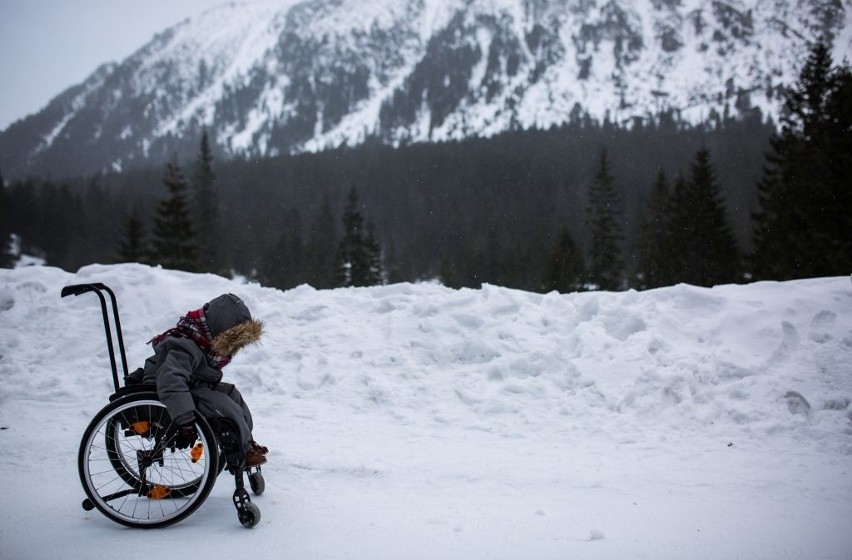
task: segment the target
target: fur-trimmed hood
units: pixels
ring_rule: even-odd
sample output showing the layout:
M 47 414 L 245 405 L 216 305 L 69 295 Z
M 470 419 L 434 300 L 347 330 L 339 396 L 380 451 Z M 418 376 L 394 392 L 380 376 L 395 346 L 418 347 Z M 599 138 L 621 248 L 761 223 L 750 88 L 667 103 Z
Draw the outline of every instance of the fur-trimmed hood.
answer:
M 204 305 L 204 312 L 211 337 L 211 350 L 215 353 L 222 356 L 233 356 L 244 347 L 259 340 L 263 331 L 263 322 L 253 318 L 244 302 L 234 294 L 223 294 Z

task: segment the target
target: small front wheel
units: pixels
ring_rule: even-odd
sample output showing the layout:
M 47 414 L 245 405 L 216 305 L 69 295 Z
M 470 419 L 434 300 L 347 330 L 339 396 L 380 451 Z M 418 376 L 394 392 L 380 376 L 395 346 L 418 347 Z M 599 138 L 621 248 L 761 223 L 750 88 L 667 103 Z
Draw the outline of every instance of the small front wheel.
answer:
M 248 476 L 250 487 L 253 493 L 258 496 L 262 495 L 265 490 L 265 480 L 261 472 L 258 470 L 257 472 L 251 473 Z
M 261 518 L 261 513 L 258 506 L 250 502 L 245 504 L 239 511 L 238 517 L 241 524 L 247 528 L 251 528 L 257 525 Z

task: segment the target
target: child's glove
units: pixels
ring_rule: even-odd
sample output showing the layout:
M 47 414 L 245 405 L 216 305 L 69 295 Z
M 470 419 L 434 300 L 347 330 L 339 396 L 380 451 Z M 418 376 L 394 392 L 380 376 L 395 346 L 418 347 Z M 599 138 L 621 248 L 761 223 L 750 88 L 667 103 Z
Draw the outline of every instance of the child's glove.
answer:
M 175 448 L 180 449 L 185 449 L 192 446 L 198 438 L 198 434 L 194 422 L 191 422 L 178 427 L 175 437 L 174 444 Z

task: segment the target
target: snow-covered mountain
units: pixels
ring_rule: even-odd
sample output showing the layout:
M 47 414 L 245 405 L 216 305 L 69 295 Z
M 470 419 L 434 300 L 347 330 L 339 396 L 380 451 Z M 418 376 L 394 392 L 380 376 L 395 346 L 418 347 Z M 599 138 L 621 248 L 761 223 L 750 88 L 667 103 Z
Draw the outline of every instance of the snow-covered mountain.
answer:
M 671 108 L 691 122 L 759 106 L 765 114 L 778 114 L 781 87 L 794 81 L 811 42 L 822 36 L 832 40 L 837 61 L 852 54 L 852 0 L 358 0 L 271 0 L 248 4 L 228 3 L 168 29 L 121 63 L 101 66 L 90 78 L 58 95 L 43 111 L 17 122 L 0 134 L 0 169 L 10 177 L 29 172 L 63 174 L 124 167 L 195 151 L 201 130 L 207 128 L 224 155 L 260 156 L 357 144 L 371 137 L 395 144 L 494 134 L 511 128 L 548 127 L 581 115 L 625 121 Z

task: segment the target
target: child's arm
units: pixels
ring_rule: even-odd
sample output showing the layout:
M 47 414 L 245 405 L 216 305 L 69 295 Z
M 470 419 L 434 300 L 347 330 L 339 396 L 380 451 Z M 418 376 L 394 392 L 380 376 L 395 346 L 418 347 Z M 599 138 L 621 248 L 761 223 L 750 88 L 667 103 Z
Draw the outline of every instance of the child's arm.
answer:
M 194 343 L 186 339 L 176 338 L 171 338 L 163 342 L 158 352 L 162 357 L 157 367 L 156 384 L 159 398 L 164 403 L 177 424 L 181 425 L 194 420 L 195 405 L 189 390 L 191 377 L 197 365 L 203 356 Z

